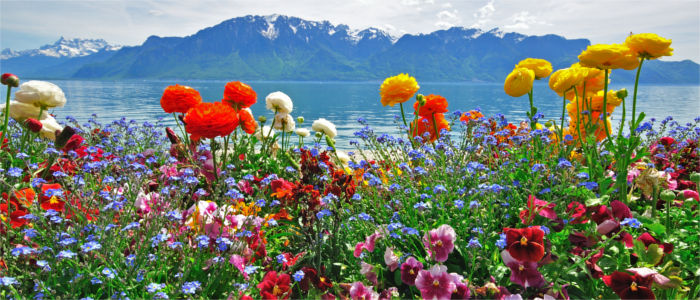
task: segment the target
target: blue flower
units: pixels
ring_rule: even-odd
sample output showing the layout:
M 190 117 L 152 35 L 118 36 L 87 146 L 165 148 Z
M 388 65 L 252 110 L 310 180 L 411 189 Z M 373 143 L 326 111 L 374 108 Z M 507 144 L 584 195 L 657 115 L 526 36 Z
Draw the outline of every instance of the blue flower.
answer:
M 455 207 L 461 210 L 464 206 L 464 201 L 462 200 L 455 200 L 454 203 Z
M 482 248 L 482 246 L 478 240 L 478 238 L 474 237 L 470 239 L 467 246 L 469 248 Z
M 287 261 L 287 260 L 283 254 L 280 254 L 276 256 L 277 262 L 281 264 L 286 263 Z
M 480 207 L 480 205 L 478 201 L 474 200 L 472 200 L 471 202 L 470 200 L 469 207 L 471 209 L 476 209 Z
M 324 210 L 319 211 L 316 215 L 319 220 L 326 216 L 331 216 L 332 214 L 333 213 L 329 211 L 331 210 L 326 209 L 322 209 Z
M 198 281 L 194 281 L 190 282 L 185 282 L 182 286 L 182 293 L 187 294 L 195 294 L 196 290 L 201 288 L 201 283 Z
M 22 173 L 22 169 L 14 167 L 11 167 L 6 171 L 9 176 L 14 177 L 21 177 Z
M 499 233 L 499 240 L 497 240 L 495 244 L 498 248 L 503 249 L 506 247 L 506 235 L 505 233 L 501 233 L 500 235 Z
M 41 268 L 45 271 L 51 271 L 51 268 L 47 261 L 43 260 L 38 260 L 36 263 L 37 266 Z
M 94 285 L 102 284 L 103 282 L 102 280 L 96 277 L 94 277 L 91 279 L 91 283 Z
M 106 267 L 100 272 L 104 275 L 109 279 L 113 279 L 117 276 L 114 274 L 116 274 L 112 269 Z
M 82 252 L 87 253 L 94 250 L 98 250 L 101 249 L 101 245 L 98 242 L 94 241 L 90 241 L 92 242 L 88 242 L 80 246 L 82 251 Z
M 166 293 L 162 292 L 157 292 L 159 293 L 154 294 L 154 299 L 169 299 L 169 297 Z
M 293 278 L 296 282 L 300 282 L 304 278 L 305 274 L 301 269 L 293 274 Z
M 121 231 L 125 231 L 140 227 L 140 224 L 137 222 L 132 222 L 124 227 Z
M 164 288 L 165 288 L 165 284 L 151 283 L 146 287 L 147 291 L 147 292 L 152 293 L 159 291 Z
M 61 250 L 56 256 L 56 258 L 60 259 L 69 258 L 75 257 L 77 254 L 69 250 Z
M 582 186 L 590 190 L 593 190 L 598 188 L 598 184 L 595 182 L 582 182 L 581 184 L 580 182 L 578 186 Z
M 13 277 L 0 277 L 0 285 L 4 286 L 17 285 L 20 283 Z
M 641 221 L 640 223 L 636 218 L 625 218 L 624 220 L 620 222 L 620 225 L 624 226 L 628 226 L 634 228 L 640 228 L 642 225 Z
M 18 247 L 11 250 L 11 254 L 16 257 L 22 255 L 26 255 L 35 254 L 37 251 L 32 248 L 25 246 L 21 246 L 23 247 Z

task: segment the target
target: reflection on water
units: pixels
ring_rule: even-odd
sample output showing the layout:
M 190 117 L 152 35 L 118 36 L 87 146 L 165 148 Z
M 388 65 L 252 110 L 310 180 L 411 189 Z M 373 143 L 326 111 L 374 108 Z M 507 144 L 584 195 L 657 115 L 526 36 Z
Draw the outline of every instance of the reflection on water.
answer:
M 282 91 L 289 95 L 294 102 L 293 117 L 302 116 L 307 120 L 300 126 L 309 128 L 314 119 L 325 118 L 336 124 L 338 131 L 338 148 L 351 149 L 349 141 L 360 127 L 356 120 L 361 117 L 379 133 L 397 133 L 393 117 L 400 114 L 400 107 L 381 107 L 378 89 L 381 82 L 248 82 L 258 94 L 258 102 L 252 108 L 254 116 L 264 115 L 271 119 L 272 113 L 265 110 L 264 97 L 273 91 Z M 155 122 L 159 117 L 164 117 L 165 124 L 174 125 L 172 117 L 162 111 L 159 101 L 165 87 L 176 83 L 190 86 L 198 90 L 206 102 L 220 101 L 226 81 L 105 81 L 52 80 L 63 89 L 68 99 L 66 106 L 52 111 L 62 121 L 68 114 L 82 122 L 87 120 L 92 113 L 97 114 L 99 121 L 106 122 L 122 117 L 139 121 Z M 513 123 L 526 119 L 525 113 L 528 108 L 528 97 L 513 98 L 506 95 L 501 84 L 469 83 L 421 83 L 420 92 L 424 94 L 440 94 L 448 100 L 450 111 L 480 108 L 487 117 L 501 112 Z M 647 86 L 641 85 L 639 89 L 637 110 L 646 112 L 648 117 L 663 118 L 671 114 L 680 123 L 689 122 L 700 114 L 700 86 Z M 547 119 L 560 120 L 562 100 L 543 83 L 535 85 L 535 104 Z M 613 124 L 620 121 L 621 111 L 618 107 L 613 117 Z M 405 107 L 407 113 L 411 114 L 413 101 L 409 101 Z M 632 86 L 611 86 L 612 90 L 627 87 L 631 92 Z M 628 103 L 628 115 L 631 108 Z

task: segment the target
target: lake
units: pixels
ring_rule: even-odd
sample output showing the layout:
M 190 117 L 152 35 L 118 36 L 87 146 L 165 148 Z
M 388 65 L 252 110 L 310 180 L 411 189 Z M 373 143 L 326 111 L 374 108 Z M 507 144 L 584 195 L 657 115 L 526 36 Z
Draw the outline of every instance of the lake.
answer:
M 356 120 L 361 117 L 378 132 L 393 134 L 398 132 L 393 122 L 394 116 L 400 114 L 400 107 L 383 107 L 380 102 L 379 89 L 381 82 L 300 82 L 278 81 L 247 81 L 258 94 L 258 102 L 251 107 L 255 117 L 263 114 L 271 121 L 273 114 L 265 109 L 265 96 L 272 92 L 281 91 L 289 95 L 294 103 L 293 117 L 302 116 L 307 120 L 300 127 L 310 128 L 312 121 L 318 118 L 325 118 L 334 123 L 338 128 L 337 146 L 342 149 L 352 149 L 348 142 L 354 138 L 353 133 L 362 127 Z M 58 120 L 62 121 L 69 115 L 83 122 L 96 113 L 100 122 L 108 122 L 123 117 L 141 122 L 146 121 L 153 123 L 161 116 L 168 125 L 174 125 L 172 115 L 164 114 L 159 103 L 163 90 L 169 85 L 179 84 L 191 86 L 200 92 L 205 102 L 221 101 L 226 81 L 216 80 L 194 81 L 135 80 L 111 81 L 50 80 L 64 90 L 68 101 L 65 107 L 52 110 Z M 420 83 L 419 93 L 443 95 L 448 101 L 450 112 L 457 110 L 465 111 L 480 108 L 486 117 L 502 113 L 514 124 L 525 119 L 528 108 L 528 97 L 513 98 L 504 94 L 502 83 L 426 83 Z M 683 124 L 700 116 L 700 86 L 639 85 L 637 111 L 643 111 L 650 117 L 661 119 L 670 115 Z M 535 106 L 549 119 L 560 120 L 562 99 L 549 89 L 545 82 L 535 84 L 534 95 Z M 633 84 L 625 85 L 611 85 L 612 89 L 627 88 L 629 92 L 628 114 L 630 114 Z M 622 110 L 620 106 L 613 116 L 613 124 L 619 124 Z M 407 115 L 413 113 L 412 100 L 405 107 Z

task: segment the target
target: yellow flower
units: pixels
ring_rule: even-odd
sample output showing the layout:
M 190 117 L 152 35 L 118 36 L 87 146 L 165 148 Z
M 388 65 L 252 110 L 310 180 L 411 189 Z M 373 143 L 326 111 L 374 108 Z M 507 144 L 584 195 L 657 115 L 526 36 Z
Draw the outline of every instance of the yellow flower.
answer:
M 529 58 L 521 61 L 516 65 L 516 68 L 526 68 L 532 70 L 535 74 L 535 79 L 540 79 L 549 76 L 553 69 L 551 63 L 543 59 Z
M 549 83 L 549 87 L 554 91 L 561 96 L 567 91 L 573 87 L 580 85 L 585 75 L 580 69 L 574 68 L 567 68 L 558 70 L 550 77 Z
M 621 68 L 627 70 L 635 69 L 639 65 L 639 61 L 636 55 L 636 53 L 626 46 L 617 44 L 612 44 L 608 45 L 604 44 L 589 45 L 578 57 L 581 66 L 602 69 L 617 69 Z
M 573 89 L 568 91 L 565 97 L 569 100 L 574 101 L 576 97 L 580 98 L 584 98 L 583 91 L 584 93 L 584 83 L 585 85 L 585 97 L 587 98 L 592 96 L 596 93 L 604 88 L 604 71 L 596 68 L 590 68 L 581 66 L 579 63 L 575 63 L 569 68 L 578 70 L 582 77 L 580 83 L 575 86 L 575 92 Z
M 628 47 L 640 57 L 643 57 L 649 59 L 655 59 L 661 56 L 671 56 L 674 49 L 670 47 L 672 40 L 664 38 L 652 33 L 643 33 L 641 34 L 631 35 L 626 39 L 624 44 Z
M 410 76 L 407 74 L 401 73 L 401 74 L 385 79 L 380 88 L 381 102 L 383 106 L 389 105 L 393 106 L 397 103 L 402 103 L 408 100 L 418 91 L 419 87 L 414 77 Z
M 526 68 L 520 68 L 516 67 L 507 77 L 504 84 L 504 91 L 509 95 L 513 97 L 519 97 L 524 95 L 528 93 L 532 88 L 535 76 L 534 71 Z

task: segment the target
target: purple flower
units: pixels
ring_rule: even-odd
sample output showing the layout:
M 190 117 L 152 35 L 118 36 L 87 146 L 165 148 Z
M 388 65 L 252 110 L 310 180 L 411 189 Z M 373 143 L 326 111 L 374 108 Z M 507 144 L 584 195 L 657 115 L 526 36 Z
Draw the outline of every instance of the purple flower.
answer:
M 415 281 L 418 274 L 423 268 L 423 264 L 417 260 L 413 257 L 409 257 L 401 266 L 401 278 L 402 282 L 408 285 L 415 285 Z
M 453 276 L 447 273 L 447 267 L 442 265 L 435 265 L 429 270 L 421 270 L 418 275 L 415 281 L 416 287 L 420 290 L 422 299 L 450 299 L 454 290 L 457 288 L 453 280 Z
M 538 266 L 536 262 L 525 262 L 519 261 L 512 257 L 507 250 L 503 250 L 501 254 L 503 261 L 511 270 L 510 280 L 514 283 L 518 284 L 526 288 L 529 287 L 534 287 L 538 288 L 545 285 L 545 281 L 543 276 L 537 269 Z
M 366 250 L 372 253 L 375 247 L 376 240 L 384 236 L 379 232 L 375 232 L 375 233 L 369 236 L 367 236 L 365 242 L 361 242 L 357 243 L 354 252 L 354 256 L 359 258 L 363 250 Z
M 353 283 L 349 291 L 351 299 L 355 300 L 356 299 L 378 299 L 379 295 L 370 288 L 372 287 L 365 287 L 362 283 L 358 281 Z
M 446 224 L 444 224 L 436 229 L 430 231 L 424 235 L 423 240 L 425 246 L 430 256 L 439 262 L 443 262 L 447 260 L 448 256 L 454 249 L 454 242 L 456 239 L 456 234 L 453 228 Z

